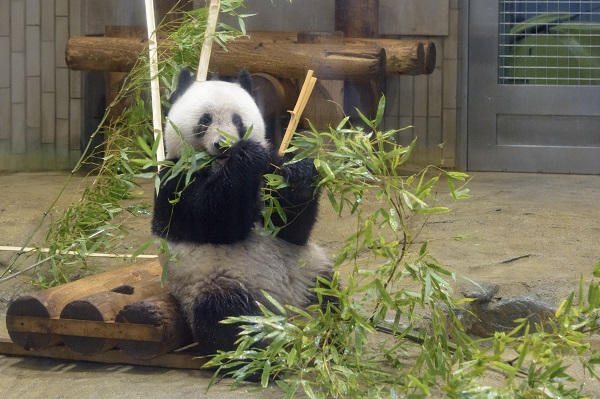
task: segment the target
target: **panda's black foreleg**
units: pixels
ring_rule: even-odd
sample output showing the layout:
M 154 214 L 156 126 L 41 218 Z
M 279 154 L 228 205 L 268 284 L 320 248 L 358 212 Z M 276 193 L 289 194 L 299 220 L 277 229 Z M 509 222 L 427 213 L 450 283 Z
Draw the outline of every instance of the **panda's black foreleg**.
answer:
M 261 314 L 254 297 L 250 292 L 233 280 L 221 278 L 215 282 L 211 293 L 196 299 L 193 309 L 192 330 L 199 349 L 199 354 L 203 356 L 215 354 L 219 350 L 230 351 L 235 349 L 235 343 L 239 337 L 240 327 L 235 324 L 224 324 L 220 322 L 228 317 Z
M 288 181 L 289 186 L 279 190 L 273 194 L 285 211 L 287 221 L 284 222 L 276 212 L 271 216 L 271 220 L 276 227 L 281 227 L 277 236 L 282 239 L 293 244 L 300 245 L 306 244 L 309 238 L 317 218 L 319 193 L 315 188 L 315 180 L 317 172 L 312 159 L 305 159 L 286 165 L 280 160 L 281 166 L 279 167 L 281 175 Z
M 153 233 L 161 237 L 176 241 L 219 244 L 230 244 L 247 238 L 259 217 L 262 204 L 259 200 L 262 181 L 262 177 L 269 165 L 269 153 L 260 143 L 249 140 L 240 140 L 232 146 L 214 168 L 205 168 L 195 172 L 189 185 L 185 187 L 182 176 L 164 182 L 155 200 L 155 212 L 152 224 Z M 172 204 L 176 192 L 182 192 L 178 202 Z M 165 176 L 166 171 L 162 171 L 161 177 Z

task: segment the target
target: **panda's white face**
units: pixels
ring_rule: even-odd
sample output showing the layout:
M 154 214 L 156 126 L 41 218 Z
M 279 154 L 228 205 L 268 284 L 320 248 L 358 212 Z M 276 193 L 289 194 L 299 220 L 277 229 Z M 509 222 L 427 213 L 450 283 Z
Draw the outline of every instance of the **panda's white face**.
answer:
M 264 122 L 257 105 L 249 93 L 238 84 L 221 81 L 208 81 L 204 82 L 194 82 L 175 102 L 169 111 L 164 133 L 166 154 L 168 158 L 181 158 L 181 151 L 182 139 L 191 145 L 197 150 L 206 150 L 211 154 L 217 156 L 223 152 L 220 145 L 224 138 L 221 131 L 238 138 L 243 138 L 248 129 L 252 128 L 249 138 L 267 146 Z M 181 135 L 175 131 L 174 125 Z

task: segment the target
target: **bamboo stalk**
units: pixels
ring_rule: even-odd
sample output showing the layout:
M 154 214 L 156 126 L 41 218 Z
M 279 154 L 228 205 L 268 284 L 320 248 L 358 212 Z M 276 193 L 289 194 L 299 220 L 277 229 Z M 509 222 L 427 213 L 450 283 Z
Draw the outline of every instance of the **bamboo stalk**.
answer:
M 19 246 L 0 246 L 0 251 L 16 252 L 25 253 L 29 252 L 36 251 L 47 253 L 51 251 L 49 248 L 22 247 Z M 125 254 L 103 253 L 90 253 L 85 256 L 92 257 L 121 258 L 132 258 L 134 254 Z M 150 259 L 157 258 L 159 255 L 145 254 L 141 254 L 136 256 L 136 258 L 143 259 L 141 258 Z M 60 254 L 76 255 L 81 252 L 75 251 L 65 251 Z
M 210 4 L 206 30 L 202 47 L 201 52 L 196 80 L 200 82 L 206 81 L 212 48 L 213 40 L 220 8 L 220 0 L 211 0 Z
M 300 118 L 303 112 L 318 78 L 313 77 L 313 70 L 309 70 L 307 74 L 304 82 L 296 105 L 293 111 L 290 111 L 291 115 L 290 121 L 287 128 L 279 149 L 279 155 L 283 155 L 288 146 L 300 120 Z
M 149 58 L 151 90 L 151 96 L 153 119 L 153 123 L 154 139 L 159 141 L 157 152 L 157 161 L 163 161 L 165 158 L 164 144 L 162 138 L 162 117 L 161 110 L 160 91 L 158 71 L 158 47 L 156 35 L 156 30 L 154 12 L 154 4 L 153 0 L 145 0 L 146 16 L 149 41 Z

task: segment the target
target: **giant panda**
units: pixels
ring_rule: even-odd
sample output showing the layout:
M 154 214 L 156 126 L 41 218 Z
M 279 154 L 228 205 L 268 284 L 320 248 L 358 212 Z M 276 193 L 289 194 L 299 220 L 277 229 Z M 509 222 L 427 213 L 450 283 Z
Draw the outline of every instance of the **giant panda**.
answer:
M 313 290 L 319 277 L 330 279 L 332 275 L 331 261 L 324 251 L 308 239 L 317 218 L 318 199 L 313 182 L 316 172 L 312 161 L 308 159 L 287 164 L 274 151 L 265 137 L 265 124 L 253 97 L 251 75 L 243 70 L 235 82 L 218 81 L 195 82 L 190 72 L 183 70 L 180 75 L 164 129 L 164 140 L 167 159 L 177 162 L 181 156 L 182 139 L 197 150 L 204 150 L 217 157 L 212 166 L 196 171 L 189 185 L 182 191 L 178 202 L 173 204 L 174 193 L 182 190 L 184 183 L 179 179 L 164 180 L 156 194 L 152 224 L 153 234 L 166 240 L 172 257 L 167 273 L 167 287 L 179 303 L 197 341 L 199 355 L 209 355 L 221 350 L 233 350 L 239 333 L 239 326 L 219 322 L 230 316 L 260 314 L 257 302 L 277 311 L 263 295 L 264 290 L 280 303 L 304 308 L 318 299 Z M 287 224 L 276 216 L 271 220 L 281 229 L 276 238 L 257 235 L 254 231 L 257 223 L 262 223 L 263 200 L 261 194 L 265 173 L 280 173 L 290 186 L 275 193 L 287 216 Z M 227 149 L 222 147 L 223 131 L 240 139 Z M 245 138 L 248 129 L 252 130 Z

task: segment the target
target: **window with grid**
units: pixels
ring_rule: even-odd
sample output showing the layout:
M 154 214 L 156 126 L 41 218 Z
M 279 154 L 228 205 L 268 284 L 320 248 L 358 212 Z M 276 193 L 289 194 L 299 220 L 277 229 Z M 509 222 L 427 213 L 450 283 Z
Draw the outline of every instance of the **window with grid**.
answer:
M 600 0 L 499 0 L 499 42 L 498 79 L 500 84 L 569 85 L 600 85 Z

